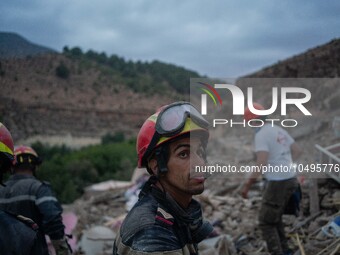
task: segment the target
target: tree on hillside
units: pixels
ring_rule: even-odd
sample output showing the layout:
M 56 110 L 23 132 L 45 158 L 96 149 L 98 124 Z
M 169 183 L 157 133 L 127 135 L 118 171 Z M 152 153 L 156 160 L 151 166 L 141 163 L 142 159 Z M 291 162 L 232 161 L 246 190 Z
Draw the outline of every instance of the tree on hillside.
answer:
M 146 62 L 127 60 L 114 54 L 109 57 L 103 52 L 102 53 L 98 53 L 92 50 L 88 50 L 85 54 L 78 46 L 71 49 L 65 46 L 64 49 L 64 53 L 66 57 L 81 59 L 83 63 L 93 61 L 99 64 L 97 67 L 104 75 L 114 75 L 114 78 L 134 91 L 140 93 L 148 93 L 150 94 L 159 93 L 163 94 L 174 90 L 180 93 L 189 94 L 189 88 L 190 78 L 193 77 L 197 78 L 201 76 L 196 72 L 171 64 L 164 63 L 156 60 L 150 63 Z M 111 69 L 109 71 L 107 67 Z
M 56 68 L 55 72 L 57 77 L 59 77 L 63 79 L 68 79 L 70 75 L 70 71 L 67 67 L 63 62 L 60 62 L 60 63 Z

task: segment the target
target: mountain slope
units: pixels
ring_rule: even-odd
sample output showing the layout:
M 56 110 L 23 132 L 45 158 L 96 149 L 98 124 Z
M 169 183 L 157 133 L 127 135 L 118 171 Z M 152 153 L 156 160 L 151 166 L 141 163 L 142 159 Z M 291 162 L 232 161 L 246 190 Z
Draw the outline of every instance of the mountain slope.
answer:
M 152 113 L 160 106 L 176 100 L 188 100 L 189 77 L 199 77 L 198 73 L 181 67 L 156 61 L 149 63 L 127 61 L 115 55 L 107 57 L 104 52 L 99 54 L 92 51 L 84 53 L 77 47 L 72 49 L 64 49 L 63 54 L 57 53 L 41 54 L 28 58 L 10 58 L 0 59 L 0 121 L 4 122 L 12 132 L 15 140 L 20 141 L 30 138 L 49 139 L 61 141 L 60 137 L 71 143 L 76 144 L 75 138 L 84 139 L 98 139 L 108 133 L 113 134 L 121 130 L 128 136 L 135 136 L 144 119 Z M 281 61 L 277 64 L 267 68 L 246 77 L 334 77 L 340 75 L 339 40 L 334 40 L 329 43 L 315 48 L 297 56 Z M 320 109 L 335 110 L 339 109 L 337 84 L 330 84 L 322 89 L 317 87 L 311 93 L 318 96 L 313 107 Z M 270 100 L 271 91 L 265 86 L 260 86 L 255 90 L 263 96 L 264 100 Z M 6 50 L 0 46 L 0 52 Z M 316 72 L 315 66 L 319 67 Z
M 17 34 L 8 32 L 0 32 L 0 59 L 3 58 L 21 58 L 29 56 L 34 56 L 40 54 L 50 53 L 55 52 L 55 51 L 46 47 L 40 46 L 36 44 L 32 43 L 28 41 L 24 38 Z
M 152 113 L 161 105 L 169 103 L 175 100 L 187 100 L 189 96 L 189 77 L 199 77 L 198 73 L 178 66 L 157 61 L 147 63 L 127 61 L 115 55 L 108 56 L 104 53 L 97 53 L 91 50 L 84 54 L 78 46 L 70 50 L 65 46 L 63 54 L 57 53 L 40 54 L 27 58 L 0 58 L 0 121 L 4 122 L 12 132 L 14 139 L 18 142 L 29 139 L 38 139 L 43 140 L 50 139 L 51 143 L 67 142 L 67 145 L 75 146 L 98 141 L 104 134 L 123 131 L 127 137 L 134 136 L 145 118 Z M 0 44 L 0 51 L 6 51 L 6 47 L 2 49 Z
M 271 66 L 265 68 L 257 72 L 248 75 L 245 77 L 262 78 L 304 78 L 311 77 L 315 78 L 338 77 L 340 76 L 340 39 L 334 39 L 328 43 L 314 48 L 300 54 L 279 62 Z
M 170 89 L 165 90 L 161 93 L 138 93 L 123 83 L 120 76 L 93 62 L 86 62 L 87 66 L 81 61 L 71 59 L 59 54 L 52 54 L 26 59 L 1 60 L 1 67 L 0 86 L 2 90 L 0 97 L 0 115 L 3 121 L 13 133 L 14 139 L 24 139 L 38 135 L 43 135 L 48 137 L 59 136 L 86 137 L 95 137 L 99 138 L 107 133 L 114 133 L 118 131 L 123 131 L 128 135 L 134 135 L 144 119 L 162 104 L 168 103 L 175 99 L 184 99 L 185 95 L 181 95 Z M 56 70 L 61 64 L 69 70 L 70 74 L 68 78 L 61 78 L 56 75 Z

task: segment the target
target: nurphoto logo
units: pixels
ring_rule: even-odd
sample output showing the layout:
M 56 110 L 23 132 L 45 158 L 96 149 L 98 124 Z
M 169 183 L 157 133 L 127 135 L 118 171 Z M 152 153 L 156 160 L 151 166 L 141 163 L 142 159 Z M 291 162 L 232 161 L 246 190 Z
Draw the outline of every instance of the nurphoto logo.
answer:
M 225 125 L 243 127 L 249 126 L 250 127 L 261 127 L 266 122 L 272 123 L 272 125 L 280 123 L 284 127 L 296 127 L 298 123 L 297 119 L 285 118 L 287 115 L 287 106 L 292 105 L 299 109 L 302 114 L 306 116 L 310 116 L 312 115 L 305 105 L 311 98 L 311 93 L 308 89 L 300 87 L 276 87 L 278 86 L 271 87 L 271 99 L 267 104 L 271 102 L 271 106 L 266 109 L 257 109 L 253 106 L 256 101 L 253 93 L 256 88 L 250 87 L 246 87 L 246 98 L 243 92 L 238 86 L 231 84 L 211 84 L 204 82 L 196 82 L 199 84 L 205 86 L 200 90 L 204 92 L 201 95 L 201 115 L 208 115 L 208 96 L 216 107 L 218 102 L 221 107 L 223 102 L 221 95 L 228 95 L 227 101 L 232 101 L 232 113 L 233 117 L 239 116 L 243 116 L 245 111 L 245 107 L 248 107 L 250 112 L 259 117 L 248 121 L 245 120 L 241 121 L 236 121 L 235 119 L 215 118 L 212 121 L 212 126 L 215 127 L 218 125 Z M 277 111 L 279 104 L 280 106 L 280 116 L 284 118 L 277 119 L 269 118 L 267 117 Z

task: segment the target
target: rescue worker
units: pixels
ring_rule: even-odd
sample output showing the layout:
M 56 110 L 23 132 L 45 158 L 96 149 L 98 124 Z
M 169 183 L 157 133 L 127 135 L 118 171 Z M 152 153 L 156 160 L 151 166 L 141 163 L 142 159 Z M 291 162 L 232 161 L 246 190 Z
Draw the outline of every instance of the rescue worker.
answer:
M 37 239 L 37 241 L 40 250 L 34 254 L 40 254 L 49 255 L 48 248 L 45 237 L 45 233 L 49 236 L 56 251 L 57 255 L 71 254 L 71 252 L 64 233 L 64 226 L 62 222 L 62 209 L 56 198 L 53 194 L 50 186 L 48 183 L 39 181 L 35 176 L 36 167 L 42 163 L 36 152 L 31 147 L 25 146 L 19 146 L 14 149 L 15 162 L 13 175 L 5 183 L 5 187 L 0 188 L 0 208 L 4 210 L 12 212 L 16 214 L 20 214 L 31 219 L 38 224 L 39 228 Z
M 22 216 L 11 213 L 0 209 L 0 255 L 35 255 L 34 246 L 36 242 L 37 236 L 37 225 L 31 220 Z M 3 174 L 10 171 L 14 157 L 13 153 L 14 149 L 13 141 L 10 133 L 6 127 L 0 122 L 0 184 L 3 185 L 2 182 Z
M 204 165 L 206 160 L 205 152 L 209 134 L 208 123 L 194 107 L 189 102 L 177 102 L 163 107 L 145 121 L 138 134 L 137 141 L 138 167 L 146 167 L 151 176 L 142 189 L 139 195 L 139 200 L 129 212 L 123 223 L 114 243 L 113 254 L 123 255 L 128 254 L 144 254 L 148 253 L 157 254 L 198 254 L 197 244 L 205 238 L 213 231 L 213 227 L 208 222 L 203 220 L 201 206 L 192 196 L 203 193 L 205 179 L 203 175 L 193 172 L 194 165 Z
M 244 117 L 247 122 L 251 120 L 258 119 L 264 122 L 263 126 L 255 128 L 255 137 L 254 141 L 256 157 L 256 163 L 260 168 L 267 167 L 268 171 L 264 172 L 264 177 L 266 181 L 262 197 L 262 202 L 259 214 L 259 226 L 262 232 L 263 238 L 266 241 L 269 252 L 274 255 L 288 255 L 292 253 L 288 246 L 287 240 L 285 236 L 282 218 L 286 207 L 293 194 L 299 186 L 293 166 L 293 162 L 301 155 L 302 151 L 298 145 L 287 131 L 270 122 L 265 122 L 266 116 L 260 116 L 253 113 L 246 107 Z M 243 197 L 247 198 L 248 192 L 252 184 L 256 182 L 257 178 L 261 175 L 261 171 L 256 172 L 252 172 L 249 178 L 245 183 L 241 192 Z M 254 102 L 254 108 L 258 110 L 264 110 L 264 106 Z M 269 171 L 275 168 L 281 171 Z

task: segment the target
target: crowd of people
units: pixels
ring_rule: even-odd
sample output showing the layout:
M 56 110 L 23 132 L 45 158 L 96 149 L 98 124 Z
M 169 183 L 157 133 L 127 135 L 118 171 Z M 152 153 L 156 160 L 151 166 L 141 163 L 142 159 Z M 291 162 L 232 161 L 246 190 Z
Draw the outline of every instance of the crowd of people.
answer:
M 194 172 L 194 165 L 204 166 L 207 162 L 206 150 L 209 136 L 209 124 L 194 106 L 187 102 L 176 102 L 162 107 L 145 120 L 137 136 L 137 144 L 138 166 L 146 168 L 150 175 L 140 192 L 138 201 L 129 212 L 122 224 L 113 245 L 113 254 L 119 255 L 132 254 L 199 254 L 198 243 L 211 235 L 214 229 L 210 223 L 203 218 L 201 205 L 193 196 L 203 193 L 206 178 L 202 173 Z M 49 235 L 57 255 L 73 254 L 67 242 L 61 215 L 62 208 L 48 183 L 37 179 L 35 175 L 37 167 L 43 162 L 30 146 L 14 146 L 10 131 L 0 122 L 0 168 L 1 176 L 0 199 L 0 254 L 5 255 L 28 254 L 32 255 L 49 254 L 45 236 Z M 293 254 L 288 246 L 283 227 L 282 216 L 293 194 L 298 191 L 299 185 L 294 172 L 265 174 L 266 184 L 263 193 L 262 205 L 259 214 L 259 226 L 271 255 L 286 255 Z M 266 125 L 254 129 L 254 141 L 257 165 L 264 166 L 268 164 L 277 165 L 290 165 L 301 154 L 301 150 L 292 137 L 281 127 Z M 246 199 L 249 189 L 259 176 L 260 172 L 251 175 L 243 187 L 241 194 Z M 246 109 L 244 118 L 248 121 L 259 117 Z M 12 175 L 4 183 L 2 177 L 7 171 Z M 263 109 L 262 105 L 254 104 L 255 109 Z

